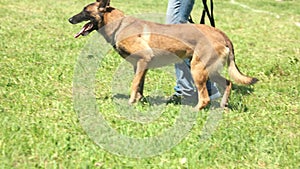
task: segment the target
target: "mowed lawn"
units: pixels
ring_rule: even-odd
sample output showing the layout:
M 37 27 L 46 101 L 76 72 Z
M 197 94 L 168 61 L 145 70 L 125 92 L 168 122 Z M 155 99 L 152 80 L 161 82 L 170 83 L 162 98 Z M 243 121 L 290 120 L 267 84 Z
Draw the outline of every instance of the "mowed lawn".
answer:
M 93 168 L 116 169 L 131 168 L 140 169 L 145 168 L 166 169 L 189 168 L 193 169 L 204 168 L 282 168 L 293 169 L 300 168 L 300 65 L 300 4 L 298 0 L 250 0 L 215 0 L 216 26 L 225 32 L 232 40 L 235 47 L 236 61 L 241 71 L 260 80 L 256 85 L 247 87 L 235 85 L 229 103 L 230 110 L 221 115 L 214 132 L 203 140 L 203 126 L 212 113 L 209 108 L 199 111 L 195 125 L 181 142 L 169 150 L 152 157 L 142 158 L 132 158 L 113 154 L 101 148 L 84 131 L 74 107 L 73 94 L 74 74 L 77 62 L 91 37 L 95 37 L 96 31 L 87 37 L 73 38 L 74 34 L 78 32 L 83 24 L 75 25 L 69 24 L 67 19 L 81 10 L 83 6 L 93 1 L 66 1 L 17 0 L 13 1 L 1 0 L 0 5 L 0 120 L 0 168 Z M 151 137 L 160 134 L 175 124 L 179 106 L 166 106 L 161 116 L 150 124 L 136 123 L 119 116 L 113 96 L 119 93 L 112 90 L 112 86 L 124 84 L 116 74 L 126 63 L 114 52 L 110 50 L 98 66 L 95 93 L 99 111 L 116 131 L 122 134 L 138 138 Z M 165 13 L 168 0 L 142 0 L 138 1 L 112 0 L 111 5 L 123 10 L 128 15 L 142 16 L 150 20 Z M 150 97 L 157 90 L 166 98 L 172 94 L 175 83 L 174 77 L 160 69 L 150 71 L 146 81 L 146 95 Z M 197 0 L 192 15 L 195 21 L 199 21 L 201 9 L 201 0 Z M 145 107 L 138 105 L 134 108 L 144 110 L 155 106 L 149 105 Z M 120 99 L 126 103 L 127 95 Z M 121 86 L 129 88 L 130 84 Z

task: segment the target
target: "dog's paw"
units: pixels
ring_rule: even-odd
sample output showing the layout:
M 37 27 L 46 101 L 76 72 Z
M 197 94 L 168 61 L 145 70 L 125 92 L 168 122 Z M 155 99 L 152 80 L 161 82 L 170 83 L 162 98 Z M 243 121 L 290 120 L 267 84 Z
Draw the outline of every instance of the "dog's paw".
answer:
M 199 102 L 195 107 L 196 110 L 200 110 L 206 107 L 209 103 L 209 101 L 202 101 L 204 102 Z
M 136 99 L 129 99 L 128 104 L 130 105 L 134 105 L 132 104 L 136 103 Z

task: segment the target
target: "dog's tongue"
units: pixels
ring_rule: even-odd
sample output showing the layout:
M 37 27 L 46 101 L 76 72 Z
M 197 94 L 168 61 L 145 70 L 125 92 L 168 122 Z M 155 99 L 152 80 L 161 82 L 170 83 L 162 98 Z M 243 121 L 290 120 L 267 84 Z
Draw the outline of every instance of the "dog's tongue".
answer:
M 86 23 L 78 33 L 74 35 L 74 38 L 78 38 L 79 36 L 84 34 L 84 32 L 85 32 L 93 27 L 93 24 L 91 23 L 87 23 L 87 25 Z
M 78 38 L 85 30 L 84 26 L 80 31 L 81 32 L 79 32 L 73 36 L 75 37 L 73 38 Z

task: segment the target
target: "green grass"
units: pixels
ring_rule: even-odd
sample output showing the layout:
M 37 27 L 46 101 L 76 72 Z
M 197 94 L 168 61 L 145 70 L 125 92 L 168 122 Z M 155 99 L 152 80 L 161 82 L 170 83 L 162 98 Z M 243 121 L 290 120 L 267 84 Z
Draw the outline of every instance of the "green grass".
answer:
M 83 129 L 74 108 L 73 95 L 73 81 L 75 65 L 84 46 L 95 33 L 85 38 L 74 39 L 73 35 L 78 31 L 82 25 L 72 25 L 67 22 L 68 18 L 82 9 L 89 1 L 35 1 L 31 0 L 15 1 L 1 0 L 0 5 L 0 52 L 1 56 L 0 69 L 0 168 L 142 168 L 193 168 L 289 168 L 294 169 L 300 167 L 300 115 L 299 111 L 300 67 L 300 29 L 295 23 L 300 21 L 300 4 L 295 0 L 278 2 L 274 0 L 258 1 L 237 0 L 253 9 L 268 11 L 273 14 L 255 12 L 226 1 L 215 1 L 216 25 L 232 38 L 236 51 L 236 60 L 242 72 L 258 78 L 260 82 L 252 87 L 235 86 L 230 99 L 230 111 L 223 114 L 214 133 L 204 141 L 199 141 L 203 126 L 210 115 L 210 110 L 206 109 L 199 112 L 194 126 L 186 138 L 170 150 L 156 156 L 147 158 L 132 158 L 114 155 L 100 148 L 87 135 Z M 124 64 L 122 59 L 112 51 L 100 63 L 96 76 L 96 93 L 98 109 L 110 125 L 122 134 L 141 138 L 158 135 L 174 124 L 178 111 L 178 106 L 163 107 L 163 114 L 150 124 L 135 123 L 123 117 L 117 111 L 112 88 L 119 78 L 115 76 L 120 64 Z M 167 1 L 127 1 L 115 0 L 111 3 L 129 15 L 165 13 Z M 160 96 L 170 96 L 175 83 L 174 76 L 161 69 L 151 71 L 147 77 L 146 94 L 151 98 L 159 88 L 162 92 Z M 202 5 L 197 1 L 193 13 L 194 19 L 198 21 Z M 133 110 L 151 110 L 151 106 L 136 105 Z M 185 158 L 187 162 L 183 164 L 179 161 Z

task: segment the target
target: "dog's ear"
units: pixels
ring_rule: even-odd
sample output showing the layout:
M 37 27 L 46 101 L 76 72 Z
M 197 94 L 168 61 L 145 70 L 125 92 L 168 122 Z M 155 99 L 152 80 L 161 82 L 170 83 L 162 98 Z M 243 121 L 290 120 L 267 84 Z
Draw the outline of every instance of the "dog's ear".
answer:
M 105 12 L 107 7 L 109 7 L 110 4 L 110 0 L 97 0 L 97 2 L 100 2 L 99 10 L 102 12 Z

